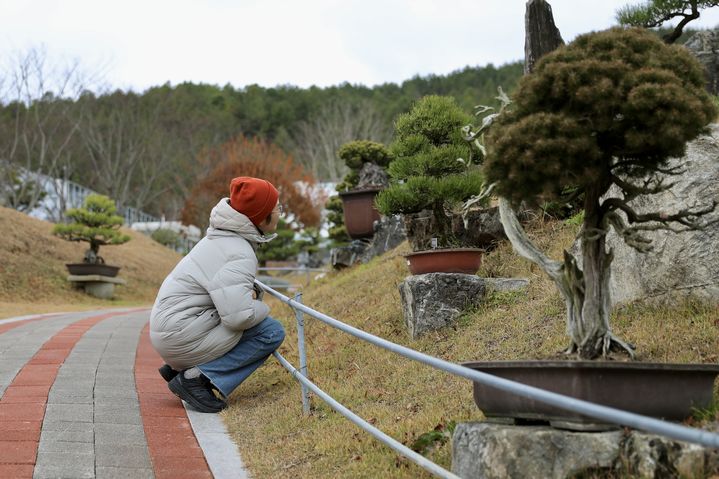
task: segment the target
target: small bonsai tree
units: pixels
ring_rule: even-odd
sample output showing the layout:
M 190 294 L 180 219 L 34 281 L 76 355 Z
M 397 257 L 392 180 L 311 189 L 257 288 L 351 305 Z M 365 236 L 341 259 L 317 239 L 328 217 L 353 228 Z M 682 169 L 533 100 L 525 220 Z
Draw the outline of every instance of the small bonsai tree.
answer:
M 390 162 L 392 157 L 386 146 L 380 143 L 368 140 L 357 140 L 344 144 L 338 151 L 338 155 L 349 169 L 342 182 L 335 187 L 336 192 L 342 192 L 376 186 L 383 186 L 375 179 L 378 175 L 383 177 L 385 169 Z M 343 205 L 339 196 L 334 196 L 327 203 L 329 227 L 329 236 L 335 245 L 340 245 L 351 241 L 344 226 Z M 374 178 L 369 178 L 370 183 L 366 183 L 367 179 L 361 183 L 360 173 L 367 170 L 374 167 Z
M 513 245 L 520 254 L 536 263 L 554 280 L 566 302 L 568 333 L 572 340 L 568 351 L 588 360 L 605 355 L 612 349 L 623 350 L 633 356 L 633 347 L 612 334 L 609 323 L 611 305 L 609 283 L 612 254 L 606 247 L 606 235 L 611 226 L 628 245 L 642 252 L 651 250 L 651 241 L 644 233 L 659 229 L 684 230 L 700 228 L 706 223 L 704 216 L 716 209 L 716 204 L 694 206 L 681 211 L 637 212 L 629 203 L 636 198 L 665 191 L 671 186 L 665 177 L 681 173 L 681 169 L 667 167 L 669 158 L 683 155 L 686 142 L 697 136 L 716 115 L 716 109 L 705 90 L 702 67 L 683 47 L 667 45 L 651 33 L 640 29 L 616 29 L 583 35 L 540 60 L 535 71 L 522 79 L 513 104 L 494 123 L 487 138 L 488 155 L 485 164 L 485 174 L 499 196 L 502 222 Z M 580 235 L 583 269 L 579 268 L 575 258 L 566 251 L 562 262 L 548 259 L 532 244 L 522 230 L 508 202 L 556 200 L 567 188 L 583 196 L 583 223 Z
M 472 117 L 460 109 L 452 97 L 426 96 L 418 101 L 410 112 L 399 115 L 395 125 L 395 140 L 389 148 L 394 158 L 388 168 L 391 183 L 389 188 L 379 193 L 376 199 L 377 208 L 383 215 L 402 214 L 414 214 L 427 210 L 431 212 L 430 236 L 438 239 L 438 246 L 444 248 L 458 246 L 451 225 L 451 212 L 453 208 L 479 192 L 483 183 L 483 176 L 478 167 L 472 167 L 472 150 L 461 129 L 471 122 Z M 429 249 L 429 245 L 415 241 L 413 249 Z M 408 227 L 408 234 L 412 236 L 412 230 Z
M 113 201 L 105 195 L 92 194 L 86 198 L 82 208 L 69 209 L 64 215 L 74 221 L 69 224 L 56 224 L 52 231 L 53 234 L 69 241 L 82 241 L 90 243 L 90 248 L 85 252 L 84 263 L 103 264 L 104 260 L 99 254 L 99 248 L 103 245 L 120 245 L 130 240 L 129 236 L 121 233 L 119 229 L 123 222 L 123 217 L 116 215 L 116 207 Z

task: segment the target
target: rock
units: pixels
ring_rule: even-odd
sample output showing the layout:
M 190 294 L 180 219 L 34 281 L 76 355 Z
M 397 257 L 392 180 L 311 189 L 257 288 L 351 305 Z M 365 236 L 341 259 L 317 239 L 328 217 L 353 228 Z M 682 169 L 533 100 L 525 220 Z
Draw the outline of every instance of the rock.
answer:
M 470 210 L 467 215 L 467 225 L 465 226 L 464 221 L 461 215 L 454 215 L 452 218 L 452 231 L 461 245 L 469 247 L 479 247 L 489 251 L 502 241 L 507 238 L 500 220 L 499 207 L 492 207 L 490 208 L 479 208 Z
M 544 0 L 530 0 L 526 2 L 525 19 L 525 52 L 524 75 L 531 73 L 537 61 L 544 55 L 554 50 L 564 44 L 563 40 L 559 31 L 554 22 L 551 6 Z
M 467 227 L 464 226 L 464 220 L 460 214 L 447 215 L 448 233 L 455 237 L 453 244 L 442 244 L 441 239 L 438 247 L 442 248 L 453 247 L 471 247 L 491 250 L 500 241 L 506 238 L 499 217 L 498 207 L 473 209 L 468 215 Z M 403 216 L 406 234 L 413 251 L 420 251 L 432 248 L 431 238 L 440 235 L 443 229 L 432 211 L 424 210 L 418 213 L 408 214 Z
M 484 279 L 473 275 L 454 273 L 430 273 L 410 276 L 398 285 L 400 293 L 405 323 L 412 338 L 416 338 L 429 331 L 435 330 L 453 324 L 468 308 L 478 305 L 484 297 L 486 290 L 486 285 Z
M 451 326 L 460 316 L 470 308 L 478 306 L 488 292 L 517 290 L 526 288 L 529 282 L 525 279 L 513 278 L 482 278 L 477 276 L 458 273 L 429 273 L 410 276 L 398 285 L 402 303 L 403 314 L 408 331 L 412 338 L 416 338 L 429 331 L 440 329 L 447 326 Z
M 642 477 L 653 478 L 708 477 L 719 472 L 719 459 L 716 450 L 693 444 L 635 431 L 625 433 L 621 431 L 601 432 L 577 432 L 554 429 L 547 426 L 520 426 L 502 425 L 483 422 L 458 423 L 452 438 L 452 471 L 464 479 L 477 478 L 562 478 L 579 476 L 586 477 Z
M 573 432 L 558 430 L 545 426 L 514 426 L 500 425 L 482 422 L 458 423 L 452 438 L 452 472 L 465 479 L 480 478 L 492 479 L 545 478 L 566 478 L 584 473 L 588 474 L 613 470 L 620 456 L 622 432 L 618 431 L 595 433 Z
M 384 168 L 381 167 L 374 163 L 364 163 L 358 174 L 359 177 L 356 189 L 361 189 L 371 187 L 387 187 L 389 183 L 388 175 Z
M 407 239 L 404 227 L 404 223 L 400 215 L 395 215 L 391 217 L 383 217 L 374 223 L 374 234 L 369 245 L 361 257 L 361 262 L 365 263 L 378 256 L 394 248 Z
M 719 304 L 719 221 L 704 230 L 676 233 L 665 231 L 649 232 L 645 235 L 653 240 L 654 251 L 647 253 L 640 253 L 625 244 L 612 228 L 607 238 L 607 244 L 614 252 L 610 285 L 613 303 L 622 303 L 640 299 L 650 299 L 666 301 L 689 295 Z M 686 173 L 668 180 L 676 184 L 669 190 L 660 194 L 641 197 L 630 203 L 639 213 L 665 211 L 671 213 L 688 207 L 710 205 L 719 198 L 719 126 L 713 123 L 710 134 L 701 136 L 688 144 L 687 152 L 684 158 L 670 160 L 669 167 L 685 164 Z M 621 197 L 621 193 L 612 189 L 609 194 Z M 719 218 L 719 209 L 713 213 L 713 218 Z
M 349 245 L 331 249 L 330 254 L 330 263 L 334 269 L 339 269 L 351 266 L 360 262 L 365 252 L 369 246 L 369 241 L 361 239 L 357 239 L 352 241 Z
M 714 95 L 719 94 L 719 31 L 715 30 L 701 31 L 694 34 L 684 45 L 699 61 L 704 66 L 707 76 L 707 82 L 706 87 L 709 92 Z
M 624 446 L 624 454 L 630 472 L 640 477 L 660 478 L 679 477 L 707 477 L 716 472 L 717 463 L 712 463 L 713 452 L 699 445 L 678 441 L 655 435 L 646 434 L 634 431 L 630 435 Z

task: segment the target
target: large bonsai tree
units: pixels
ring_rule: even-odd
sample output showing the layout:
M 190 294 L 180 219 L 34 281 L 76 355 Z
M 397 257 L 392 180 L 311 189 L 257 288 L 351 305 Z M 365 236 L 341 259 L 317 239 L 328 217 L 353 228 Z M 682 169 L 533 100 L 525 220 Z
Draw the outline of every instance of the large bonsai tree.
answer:
M 700 228 L 705 222 L 704 215 L 714 211 L 716 204 L 700 205 L 680 211 L 638 212 L 630 204 L 635 198 L 665 191 L 671 186 L 666 177 L 682 173 L 681 169 L 668 167 L 669 158 L 683 155 L 686 142 L 697 136 L 717 113 L 704 87 L 703 70 L 696 60 L 682 47 L 666 44 L 645 30 L 616 28 L 605 32 L 586 34 L 543 58 L 534 72 L 521 80 L 515 103 L 496 119 L 487 138 L 488 155 L 485 161 L 485 174 L 499 196 L 503 225 L 516 250 L 525 257 L 535 262 L 555 281 L 566 302 L 568 332 L 572 340 L 569 350 L 587 359 L 605 355 L 612 349 L 624 350 L 633 356 L 633 347 L 612 334 L 609 323 L 611 306 L 609 284 L 612 253 L 606 246 L 606 236 L 610 225 L 627 244 L 644 253 L 652 248 L 645 232 L 659 229 L 683 230 Z M 580 235 L 583 269 L 579 268 L 574 257 L 566 251 L 562 262 L 548 259 L 532 244 L 522 230 L 508 202 L 557 200 L 567 190 L 583 196 L 584 221 Z
M 457 246 L 452 230 L 449 210 L 479 192 L 483 183 L 483 176 L 478 168 L 472 168 L 473 159 L 471 147 L 461 129 L 471 122 L 472 117 L 461 109 L 452 97 L 426 96 L 417 102 L 410 111 L 399 116 L 395 124 L 395 140 L 390 146 L 393 159 L 388 168 L 391 181 L 390 187 L 379 193 L 376 199 L 377 208 L 383 215 L 420 213 L 424 210 L 431 211 L 434 234 L 441 248 Z
M 90 247 L 84 254 L 84 263 L 103 264 L 104 260 L 99 254 L 99 248 L 103 245 L 120 245 L 130 240 L 129 236 L 121 233 L 119 229 L 123 222 L 123 217 L 116 215 L 115 202 L 106 196 L 93 194 L 86 198 L 82 208 L 76 208 L 68 210 L 65 215 L 74 222 L 67 224 L 57 224 L 53 229 L 53 234 L 69 241 L 80 241 L 89 243 Z

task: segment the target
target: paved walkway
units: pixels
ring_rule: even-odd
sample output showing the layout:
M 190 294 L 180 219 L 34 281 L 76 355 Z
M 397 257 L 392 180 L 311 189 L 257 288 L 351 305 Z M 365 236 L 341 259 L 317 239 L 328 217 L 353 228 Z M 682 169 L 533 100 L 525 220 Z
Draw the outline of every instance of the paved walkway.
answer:
M 147 329 L 149 314 L 147 309 L 119 310 L 58 314 L 0 320 L 0 478 L 210 478 L 246 478 L 247 474 L 219 416 L 186 410 L 180 400 L 171 394 L 156 369 L 163 363 L 150 345 Z

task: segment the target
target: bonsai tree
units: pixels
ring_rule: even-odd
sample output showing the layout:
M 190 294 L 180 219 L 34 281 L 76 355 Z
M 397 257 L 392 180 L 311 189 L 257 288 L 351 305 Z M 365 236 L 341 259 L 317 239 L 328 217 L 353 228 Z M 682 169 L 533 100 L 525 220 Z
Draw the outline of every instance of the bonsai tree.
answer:
M 68 210 L 65 215 L 74 222 L 67 224 L 56 224 L 52 231 L 53 234 L 69 241 L 81 241 L 88 242 L 90 246 L 84 256 L 84 262 L 94 264 L 104 264 L 104 260 L 99 254 L 99 248 L 103 245 L 120 245 L 130 240 L 129 236 L 121 233 L 119 229 L 123 222 L 123 217 L 116 215 L 116 207 L 113 201 L 105 195 L 92 194 L 86 198 L 82 208 L 76 208 Z
M 392 157 L 386 146 L 380 143 L 368 140 L 356 140 L 344 144 L 338 151 L 338 155 L 349 169 L 342 182 L 335 187 L 336 192 L 342 192 L 376 186 L 384 186 L 386 182 L 386 176 L 384 172 Z M 335 245 L 339 245 L 350 242 L 350 238 L 344 225 L 343 206 L 340 196 L 333 196 L 327 204 L 329 226 L 329 236 Z
M 647 0 L 641 4 L 629 5 L 620 8 L 615 15 L 617 20 L 621 25 L 640 26 L 647 28 L 654 28 L 662 26 L 666 22 L 679 18 L 679 22 L 668 30 L 670 31 L 662 36 L 666 43 L 671 44 L 679 40 L 686 25 L 690 22 L 700 17 L 700 10 L 719 6 L 719 1 L 713 0 Z
M 471 146 L 465 138 L 462 128 L 470 123 L 472 117 L 460 109 L 452 97 L 426 96 L 418 101 L 410 112 L 402 114 L 397 118 L 395 126 L 395 140 L 389 148 L 394 158 L 389 165 L 390 186 L 376 197 L 376 207 L 384 215 L 400 214 L 409 215 L 429 211 L 430 217 L 429 235 L 438 239 L 438 246 L 444 248 L 458 246 L 457 241 L 452 232 L 451 213 L 453 208 L 479 192 L 483 182 L 483 176 L 478 167 L 472 165 L 473 159 Z M 415 239 L 412 245 L 414 250 L 429 249 L 429 245 Z M 408 225 L 408 235 L 412 240 L 413 228 Z
M 521 79 L 514 104 L 497 118 L 488 135 L 485 174 L 499 196 L 502 222 L 514 247 L 520 254 L 536 263 L 554 280 L 566 302 L 567 330 L 572 340 L 568 351 L 586 359 L 604 356 L 611 350 L 623 350 L 633 356 L 633 346 L 616 337 L 610 329 L 609 318 L 611 307 L 609 283 L 612 254 L 606 247 L 607 232 L 611 226 L 628 245 L 642 252 L 651 250 L 651 241 L 645 233 L 663 228 L 676 231 L 701 228 L 705 223 L 705 215 L 715 210 L 716 204 L 702 205 L 679 211 L 638 212 L 629 203 L 636 198 L 661 192 L 671 187 L 666 177 L 682 173 L 681 168 L 668 168 L 668 158 L 683 155 L 686 142 L 696 137 L 718 113 L 704 88 L 703 69 L 683 47 L 666 44 L 646 30 L 616 28 L 608 31 L 583 35 L 567 46 L 561 47 L 540 60 L 535 71 Z M 567 189 L 583 197 L 583 224 L 579 235 L 582 251 L 582 270 L 572 255 L 565 251 L 563 261 L 553 261 L 545 256 L 528 240 L 509 205 L 525 201 L 536 203 L 557 198 Z

